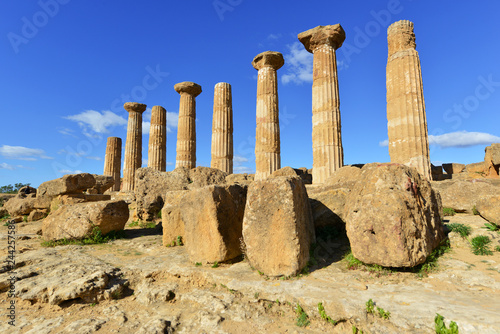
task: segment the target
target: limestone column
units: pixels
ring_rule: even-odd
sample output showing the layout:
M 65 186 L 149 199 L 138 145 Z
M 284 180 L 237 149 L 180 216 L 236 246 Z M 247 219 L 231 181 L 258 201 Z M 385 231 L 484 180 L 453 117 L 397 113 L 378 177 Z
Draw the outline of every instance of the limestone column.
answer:
M 415 49 L 416 45 L 412 21 L 402 20 L 391 24 L 388 29 L 388 59 L 386 76 L 387 94 L 387 108 L 389 151 L 391 162 L 399 163 L 416 168 L 426 179 L 431 180 L 431 170 L 429 152 L 428 134 L 425 109 L 420 62 L 418 53 Z
M 321 26 L 303 32 L 298 35 L 299 40 L 309 52 L 313 53 L 312 115 L 313 169 L 313 183 L 317 184 L 322 183 L 335 171 L 343 166 L 343 151 L 341 133 L 341 127 L 340 106 L 336 57 L 336 49 L 340 48 L 345 38 L 345 32 L 339 23 L 335 25 Z
M 227 83 L 222 82 L 216 84 L 214 90 L 213 120 L 212 129 L 211 163 L 211 168 L 217 168 L 229 174 L 233 174 L 233 128 L 232 105 L 231 85 Z
M 125 148 L 124 166 L 123 175 L 123 182 L 122 191 L 126 192 L 130 191 L 134 191 L 135 185 L 135 181 L 134 179 L 136 170 L 141 167 L 142 163 L 142 113 L 146 110 L 146 106 L 147 105 L 133 102 L 128 102 L 124 104 L 124 109 L 129 112 L 129 116 L 127 130 L 127 136 Z
M 121 138 L 117 137 L 108 137 L 105 156 L 104 169 L 103 175 L 112 176 L 115 182 L 114 186 L 110 189 L 113 191 L 120 191 L 120 178 L 121 160 L 122 142 Z
M 252 62 L 253 67 L 258 70 L 257 96 L 256 117 L 256 144 L 255 149 L 256 161 L 255 159 L 256 167 L 255 180 L 261 180 L 266 178 L 276 170 L 281 169 L 280 148 L 280 138 L 279 119 L 277 75 L 277 70 L 284 65 L 284 58 L 280 52 L 267 51 L 257 55 Z
M 159 106 L 153 106 L 152 110 L 151 119 L 148 150 L 148 167 L 160 171 L 166 171 L 166 132 L 167 134 L 166 125 L 166 111 L 163 107 Z
M 196 113 L 196 103 L 195 99 L 202 91 L 201 85 L 191 82 L 182 82 L 175 85 L 174 88 L 180 95 L 178 130 L 176 153 L 176 168 L 184 166 L 188 168 L 196 168 L 196 131 L 195 127 Z

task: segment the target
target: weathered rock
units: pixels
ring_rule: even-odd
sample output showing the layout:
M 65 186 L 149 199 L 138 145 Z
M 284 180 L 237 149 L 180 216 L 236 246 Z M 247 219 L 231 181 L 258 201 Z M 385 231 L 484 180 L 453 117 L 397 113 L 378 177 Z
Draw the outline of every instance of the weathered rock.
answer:
M 47 210 L 42 210 L 36 209 L 32 211 L 31 211 L 27 219 L 28 222 L 35 221 L 45 218 L 48 212 Z
M 94 227 L 99 227 L 103 235 L 113 231 L 118 231 L 123 229 L 129 217 L 129 209 L 126 201 L 97 201 L 99 202 L 80 203 L 72 205 L 63 205 L 58 209 L 50 214 L 43 222 L 42 232 L 45 240 L 57 240 L 65 238 L 70 239 L 80 239 L 84 238 L 92 233 Z
M 490 162 L 494 165 L 500 165 L 500 143 L 494 143 L 489 146 L 485 148 L 485 156 L 484 160 L 485 162 L 490 163 Z
M 157 318 L 150 320 L 143 325 L 137 332 L 137 334 L 169 334 L 174 333 L 174 327 L 170 321 L 160 318 Z
M 136 187 L 135 191 L 138 217 L 143 220 L 152 220 L 163 207 L 165 202 L 164 197 L 166 192 L 176 190 L 194 189 L 213 184 L 224 184 L 227 174 L 219 170 L 206 167 L 199 167 L 191 169 L 185 167 L 181 167 L 169 172 L 162 172 L 149 168 L 141 168 L 136 171 Z
M 118 269 L 94 257 L 88 255 L 81 251 L 81 246 L 67 246 L 56 249 L 52 248 L 45 248 L 17 255 L 16 262 L 20 265 L 16 269 L 16 297 L 25 300 L 59 305 L 65 301 L 79 299 L 90 303 L 105 299 L 112 299 L 112 294 L 123 290 L 128 281 L 121 277 Z M 10 285 L 11 272 L 0 273 L 0 291 L 6 291 Z
M 137 301 L 143 304 L 148 305 L 156 303 L 161 303 L 169 301 L 175 298 L 175 293 L 177 288 L 177 284 L 161 284 L 156 283 L 151 279 L 146 279 L 134 288 L 134 293 Z
M 315 184 L 306 186 L 308 196 L 312 211 L 313 219 L 315 228 L 319 228 L 327 226 L 343 227 L 345 226 L 344 215 L 344 208 L 347 197 L 351 190 L 348 188 L 340 185 L 318 184 Z
M 442 167 L 446 173 L 447 174 L 449 175 L 454 174 L 458 174 L 464 171 L 466 166 L 467 165 L 456 163 L 444 163 L 443 162 Z
M 245 207 L 247 187 L 238 185 L 213 185 L 190 191 L 182 198 L 181 212 L 184 223 L 184 234 L 187 250 L 191 261 L 205 263 L 222 262 L 230 260 L 241 255 L 240 240 L 242 236 L 242 224 Z
M 467 173 L 467 177 L 473 179 L 482 178 L 488 176 L 489 172 L 489 166 L 491 166 L 484 161 L 476 163 L 468 164 L 465 167 L 465 172 Z
M 3 207 L 8 211 L 11 216 L 18 216 L 29 215 L 31 211 L 35 209 L 36 198 L 32 197 L 33 196 L 25 197 L 19 194 L 5 202 Z
M 325 184 L 330 185 L 335 185 L 344 187 L 351 188 L 357 183 L 361 176 L 361 168 L 354 166 L 344 166 L 333 172 L 330 177 L 326 179 Z
M 9 214 L 7 209 L 3 208 L 5 207 L 0 207 L 0 219 L 8 215 Z
M 96 184 L 96 180 L 92 174 L 84 173 L 79 174 L 69 174 L 57 179 L 56 179 L 42 183 L 38 188 L 37 192 L 37 196 L 54 196 L 66 194 L 70 194 L 83 193 L 87 189 L 92 188 Z
M 412 267 L 424 262 L 427 257 L 440 243 L 444 237 L 443 227 L 441 219 L 442 211 L 440 195 L 432 189 L 430 182 L 422 178 L 416 169 L 397 164 L 370 164 L 363 167 L 361 179 L 353 189 L 346 202 L 345 211 L 346 229 L 354 257 L 366 263 L 392 267 Z
M 162 242 L 164 246 L 170 245 L 172 242 L 177 240 L 177 237 L 184 237 L 184 222 L 182 218 L 182 212 L 181 205 L 183 202 L 183 198 L 188 192 L 184 190 L 180 190 L 176 191 L 171 191 L 167 192 L 163 198 L 165 203 L 161 211 L 163 235 Z
M 490 222 L 497 224 L 500 224 L 500 195 L 492 196 L 491 197 L 482 199 L 477 202 L 476 207 L 477 210 L 482 217 Z
M 431 168 L 432 180 L 435 181 L 443 180 L 444 179 L 443 172 L 443 167 L 441 166 L 435 166 L 431 164 Z
M 227 175 L 226 179 L 225 180 L 227 184 L 245 184 L 247 185 L 254 181 L 254 174 L 250 174 L 244 173 L 242 174 L 233 174 Z
M 113 177 L 114 176 L 112 176 L 93 174 L 94 177 L 96 181 L 95 185 L 86 191 L 90 194 L 104 194 L 105 191 L 109 189 L 115 185 L 115 181 Z
M 243 224 L 243 236 L 246 247 L 246 256 L 253 267 L 269 276 L 294 275 L 303 269 L 309 259 L 309 252 L 310 244 L 315 241 L 315 237 L 311 211 L 305 187 L 300 177 L 276 177 L 254 182 L 249 186 Z
M 25 187 L 21 187 L 18 191 L 18 195 L 25 197 L 26 196 L 30 194 L 36 194 L 37 190 L 37 189 L 30 186 L 23 186 Z
M 481 200 L 500 195 L 500 187 L 492 185 L 491 183 L 480 180 L 445 180 L 447 181 L 432 182 L 432 186 L 440 193 L 442 201 L 442 206 L 446 208 L 451 208 L 458 212 L 462 212 L 473 213 L 473 207 L 477 205 Z

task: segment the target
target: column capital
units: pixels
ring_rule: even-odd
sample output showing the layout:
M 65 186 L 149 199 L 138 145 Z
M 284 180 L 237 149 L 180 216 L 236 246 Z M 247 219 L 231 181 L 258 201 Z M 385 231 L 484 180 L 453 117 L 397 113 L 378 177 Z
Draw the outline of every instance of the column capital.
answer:
M 298 35 L 299 41 L 303 44 L 307 51 L 314 53 L 315 49 L 322 45 L 328 45 L 334 48 L 335 50 L 341 47 L 346 37 L 344 30 L 340 24 L 334 24 L 336 25 L 318 26 L 303 32 Z
M 254 57 L 252 64 L 255 69 L 259 70 L 265 67 L 270 67 L 276 70 L 280 69 L 284 64 L 284 60 L 283 55 L 279 52 L 270 51 L 266 51 L 261 53 Z
M 184 93 L 186 93 L 193 96 L 194 97 L 198 96 L 202 91 L 202 87 L 199 85 L 193 82 L 189 82 L 185 81 L 187 82 L 183 82 L 175 84 L 174 87 L 175 91 L 179 93 L 179 94 Z
M 416 49 L 416 46 L 414 30 L 414 26 L 413 22 L 406 20 L 400 20 L 390 25 L 387 30 L 388 42 L 389 55 L 399 51 L 408 50 L 412 50 Z
M 145 104 L 138 103 L 134 102 L 126 102 L 124 105 L 124 109 L 130 113 L 131 112 L 136 112 L 143 113 L 146 109 L 147 105 Z

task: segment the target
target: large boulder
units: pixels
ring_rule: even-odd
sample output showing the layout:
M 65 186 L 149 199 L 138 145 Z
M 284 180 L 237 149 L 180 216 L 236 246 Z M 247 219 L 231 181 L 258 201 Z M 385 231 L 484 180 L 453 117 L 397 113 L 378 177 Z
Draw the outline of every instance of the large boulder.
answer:
M 36 198 L 33 193 L 26 196 L 18 194 L 4 203 L 4 207 L 9 213 L 12 217 L 25 215 L 29 215 L 35 208 Z
M 293 177 L 297 176 L 301 178 L 305 184 L 311 184 L 312 182 L 312 175 L 308 173 L 308 172 L 307 168 L 303 167 L 298 169 L 291 168 L 293 167 L 286 166 L 273 172 L 270 177 L 287 176 Z
M 181 167 L 169 172 L 162 172 L 149 168 L 141 168 L 136 170 L 135 179 L 135 193 L 137 205 L 137 214 L 140 219 L 145 220 L 152 220 L 163 207 L 165 202 L 164 197 L 166 192 L 176 190 L 182 190 L 195 189 L 209 185 L 216 184 L 224 184 L 227 174 L 219 169 L 204 167 L 198 167 L 191 169 L 185 167 Z
M 494 165 L 500 165 L 500 143 L 493 143 L 493 144 L 485 148 L 485 156 L 484 161 L 486 162 L 490 162 Z
M 227 261 L 241 255 L 240 239 L 242 238 L 242 225 L 246 199 L 247 187 L 238 185 L 213 185 L 189 191 L 183 198 L 181 206 L 182 218 L 184 225 L 184 240 L 190 260 L 194 262 L 210 263 Z
M 93 231 L 94 227 L 98 227 L 101 231 L 103 235 L 113 231 L 118 231 L 123 229 L 129 217 L 129 209 L 126 201 L 100 201 L 96 202 L 80 203 L 72 205 L 63 205 L 49 215 L 43 222 L 42 233 L 45 240 L 74 239 L 82 239 L 90 235 Z
M 467 164 L 465 169 L 465 173 L 464 173 L 468 179 L 475 179 L 487 177 L 489 173 L 489 168 L 490 168 L 489 164 L 484 161 L 481 162 L 468 164 Z
M 246 256 L 253 267 L 269 276 L 288 276 L 297 274 L 306 266 L 309 259 L 309 251 L 311 243 L 315 242 L 315 237 L 311 209 L 303 181 L 298 177 L 286 177 L 282 176 L 255 181 L 249 186 L 243 224 L 243 235 L 246 251 Z
M 237 184 L 248 185 L 252 182 L 254 181 L 254 174 L 250 174 L 245 173 L 241 174 L 231 174 L 227 175 L 226 179 L 226 183 L 229 184 Z
M 183 202 L 184 195 L 186 195 L 189 191 L 181 190 L 176 191 L 170 191 L 165 194 L 164 198 L 165 204 L 161 211 L 163 235 L 162 242 L 164 246 L 170 245 L 172 242 L 177 240 L 177 237 L 184 237 L 184 222 L 182 218 L 182 210 L 181 206 Z
M 440 193 L 442 201 L 442 206 L 446 208 L 451 208 L 458 212 L 462 212 L 473 213 L 474 206 L 477 206 L 478 202 L 489 197 L 500 195 L 500 187 L 494 185 L 486 180 L 454 180 L 452 181 L 448 180 L 446 181 L 432 182 L 432 186 Z
M 91 188 L 87 189 L 88 194 L 103 194 L 115 184 L 114 178 L 111 176 L 104 175 L 92 174 L 96 181 L 95 185 Z
M 490 222 L 500 225 L 500 195 L 492 196 L 478 201 L 476 205 L 477 210 L 482 217 Z
M 422 178 L 416 169 L 398 164 L 370 164 L 363 167 L 360 180 L 353 189 L 346 202 L 345 212 L 346 228 L 353 255 L 358 259 L 366 263 L 392 267 L 411 267 L 423 263 L 427 257 L 440 243 L 444 237 L 443 227 L 441 219 L 442 211 L 440 195 L 432 189 L 430 182 Z
M 96 181 L 93 175 L 88 173 L 83 173 L 79 174 L 69 174 L 57 179 L 45 182 L 40 185 L 37 191 L 37 196 L 54 196 L 66 194 L 73 194 L 82 193 L 86 190 L 95 186 Z
M 446 163 L 442 164 L 442 167 L 446 173 L 446 174 L 450 175 L 454 174 L 458 174 L 464 171 L 466 166 L 467 165 L 456 163 Z

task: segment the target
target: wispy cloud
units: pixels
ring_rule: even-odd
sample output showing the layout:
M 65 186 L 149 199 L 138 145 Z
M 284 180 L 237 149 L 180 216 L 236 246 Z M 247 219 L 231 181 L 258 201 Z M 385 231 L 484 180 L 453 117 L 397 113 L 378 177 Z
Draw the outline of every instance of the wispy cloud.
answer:
M 93 156 L 85 156 L 86 159 L 100 161 L 103 159 L 101 157 Z
M 0 155 L 1 155 L 9 159 L 13 159 L 31 161 L 35 161 L 38 159 L 53 159 L 53 158 L 45 155 L 45 151 L 41 149 L 36 149 L 19 146 L 14 146 L 4 145 L 0 147 Z
M 281 38 L 283 36 L 280 34 L 271 34 L 267 36 L 267 39 L 270 40 L 276 40 Z
M 244 162 L 248 162 L 248 159 L 242 156 L 238 155 L 234 155 L 233 159 L 233 163 L 237 165 L 239 165 Z
M 90 129 L 96 133 L 101 134 L 108 133 L 110 127 L 123 125 L 127 125 L 127 120 L 124 118 L 110 111 L 104 111 L 101 113 L 97 111 L 93 110 L 88 110 L 78 114 L 64 117 L 64 118 L 78 123 L 78 124 L 83 130 L 85 135 L 93 135 L 88 132 L 88 129 Z
M 285 84 L 292 83 L 301 84 L 305 82 L 312 82 L 313 78 L 312 72 L 313 64 L 313 55 L 306 50 L 300 42 L 296 42 L 290 45 L 287 45 L 289 52 L 284 55 L 285 61 L 285 69 L 286 73 L 281 77 L 283 83 Z
M 233 158 L 233 164 L 234 164 L 233 168 L 233 172 L 236 173 L 254 173 L 254 172 L 250 167 L 246 166 L 243 164 L 249 161 L 246 157 L 239 155 L 234 155 Z
M 500 143 L 500 137 L 491 134 L 479 132 L 457 131 L 459 132 L 455 132 L 447 133 L 440 135 L 429 135 L 429 145 L 436 145 L 442 148 L 448 148 L 452 147 L 461 148 L 473 146 L 478 145 L 489 145 L 493 143 Z M 378 143 L 381 146 L 388 146 L 388 141 L 387 139 Z
M 79 138 L 75 135 L 74 136 L 74 131 L 70 129 L 66 128 L 61 128 L 63 129 L 59 129 L 58 132 L 64 135 L 70 136 L 75 138 Z
M 62 174 L 80 174 L 84 172 L 80 170 L 74 170 L 62 169 L 57 171 Z
M 233 171 L 235 174 L 246 173 L 251 174 L 255 172 L 250 168 L 246 166 L 236 166 L 238 167 L 233 167 Z
M 173 130 L 174 129 L 178 127 L 178 113 L 172 112 L 167 111 L 166 114 L 167 123 L 166 128 L 168 133 L 172 132 Z M 143 115 L 142 131 L 143 135 L 146 135 L 150 133 L 151 119 L 152 108 L 147 108 Z
M 0 163 L 0 169 L 15 170 L 16 168 L 15 166 L 7 164 L 8 163 Z

